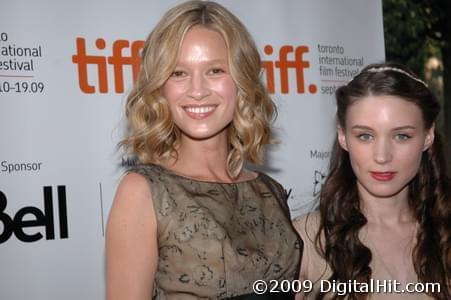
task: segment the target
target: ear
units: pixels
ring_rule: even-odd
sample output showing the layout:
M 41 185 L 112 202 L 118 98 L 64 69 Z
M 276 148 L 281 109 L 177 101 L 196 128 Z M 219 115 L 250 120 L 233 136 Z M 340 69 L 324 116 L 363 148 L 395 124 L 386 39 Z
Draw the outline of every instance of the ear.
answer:
M 426 135 L 423 150 L 424 151 L 428 150 L 430 148 L 434 141 L 435 135 L 435 123 L 430 127 L 432 128 L 428 129 Z
M 342 126 L 337 126 L 337 135 L 338 141 L 341 147 L 346 151 L 348 151 L 347 143 L 346 141 L 346 137 L 344 131 L 341 127 Z

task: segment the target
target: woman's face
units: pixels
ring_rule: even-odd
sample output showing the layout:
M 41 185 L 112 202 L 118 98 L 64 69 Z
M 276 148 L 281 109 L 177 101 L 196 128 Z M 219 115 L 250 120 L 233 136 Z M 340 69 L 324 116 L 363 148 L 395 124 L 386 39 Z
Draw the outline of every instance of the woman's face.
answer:
M 424 128 L 424 123 L 420 108 L 415 104 L 394 96 L 369 96 L 355 102 L 348 108 L 346 118 L 346 128 L 338 128 L 338 137 L 341 147 L 349 152 L 352 168 L 357 178 L 358 188 L 361 194 L 367 194 L 377 197 L 392 197 L 407 189 L 408 183 L 417 175 L 423 152 L 432 144 L 434 137 L 434 127 L 428 130 Z
M 193 26 L 186 34 L 182 43 L 176 67 L 170 77 L 164 85 L 162 90 L 163 96 L 167 99 L 173 120 L 184 136 L 197 140 L 205 140 L 225 133 L 224 129 L 231 123 L 237 103 L 237 88 L 230 74 L 227 47 L 223 38 L 219 33 L 200 26 Z

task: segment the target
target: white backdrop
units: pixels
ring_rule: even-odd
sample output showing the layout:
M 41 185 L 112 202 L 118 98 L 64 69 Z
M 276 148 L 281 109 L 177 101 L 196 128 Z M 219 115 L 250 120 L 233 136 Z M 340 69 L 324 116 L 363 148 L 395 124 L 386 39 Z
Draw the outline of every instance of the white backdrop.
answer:
M 132 72 L 139 46 L 164 12 L 180 0 L 160 1 L 87 1 L 18 0 L 1 3 L 0 35 L 0 299 L 11 300 L 36 299 L 104 299 L 104 227 L 121 169 L 115 147 L 121 136 L 123 103 L 132 83 Z M 369 0 L 284 0 L 224 0 L 219 1 L 240 17 L 254 36 L 261 52 L 268 83 L 278 107 L 277 137 L 282 143 L 268 152 L 268 161 L 264 169 L 291 191 L 289 203 L 294 217 L 310 209 L 326 173 L 330 147 L 334 134 L 334 113 L 333 92 L 336 87 L 346 82 L 366 64 L 384 60 L 384 49 L 381 1 Z

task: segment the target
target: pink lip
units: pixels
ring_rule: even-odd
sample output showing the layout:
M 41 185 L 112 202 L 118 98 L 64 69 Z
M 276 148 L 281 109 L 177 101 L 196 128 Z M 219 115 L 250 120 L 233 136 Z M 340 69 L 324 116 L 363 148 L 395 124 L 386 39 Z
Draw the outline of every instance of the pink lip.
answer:
M 375 179 L 379 181 L 389 181 L 393 179 L 395 177 L 396 173 L 397 172 L 370 172 L 371 176 Z

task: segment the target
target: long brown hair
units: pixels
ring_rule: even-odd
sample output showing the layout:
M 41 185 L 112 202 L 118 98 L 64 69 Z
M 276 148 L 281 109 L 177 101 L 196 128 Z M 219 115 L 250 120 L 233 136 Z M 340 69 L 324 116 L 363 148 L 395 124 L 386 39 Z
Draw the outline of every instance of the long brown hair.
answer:
M 428 294 L 436 299 L 445 300 L 451 299 L 450 285 L 451 273 L 451 192 L 450 180 L 447 176 L 444 147 L 440 134 L 435 128 L 435 138 L 431 147 L 423 153 L 422 161 L 416 176 L 409 184 L 409 205 L 418 223 L 417 242 L 412 254 L 412 258 L 415 270 L 420 282 L 427 283 L 440 283 L 441 293 Z M 321 218 L 319 230 L 315 239 L 316 248 L 328 263 L 333 273 L 329 279 L 344 282 L 351 280 L 369 283 L 372 271 L 369 265 L 372 259 L 371 251 L 359 240 L 359 232 L 368 221 L 361 210 L 359 195 L 357 190 L 356 179 L 351 166 L 348 152 L 342 149 L 336 139 L 332 151 L 329 174 L 321 191 L 319 209 Z M 336 94 L 338 125 L 345 129 L 347 109 L 355 102 L 369 95 L 393 95 L 414 103 L 421 109 L 426 130 L 433 127 L 441 107 L 436 98 L 424 82 L 420 80 L 409 70 L 402 65 L 387 63 L 368 66 L 348 84 L 337 89 Z M 366 299 L 368 295 L 352 293 L 345 296 L 336 295 L 334 299 Z M 317 298 L 322 299 L 325 294 L 320 294 Z

